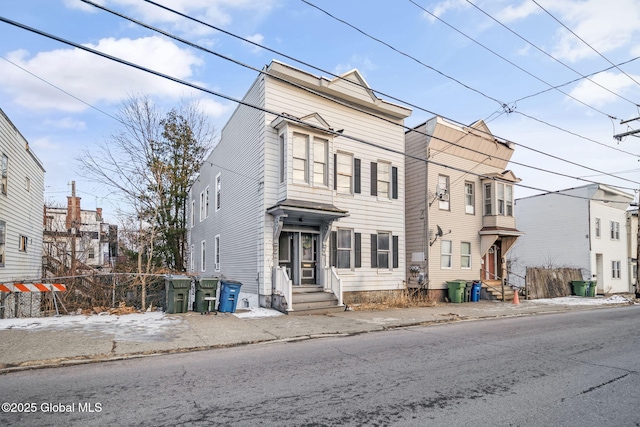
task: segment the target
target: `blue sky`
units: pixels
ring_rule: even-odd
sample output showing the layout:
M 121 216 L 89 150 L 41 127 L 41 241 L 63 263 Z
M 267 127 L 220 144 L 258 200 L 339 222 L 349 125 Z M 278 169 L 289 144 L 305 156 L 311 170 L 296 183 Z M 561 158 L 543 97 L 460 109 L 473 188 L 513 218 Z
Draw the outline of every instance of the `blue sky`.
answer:
M 357 67 L 380 97 L 417 107 L 405 125 L 416 126 L 436 114 L 467 124 L 483 118 L 496 136 L 518 143 L 511 168 L 526 186 L 552 191 L 586 184 L 579 177 L 622 187 L 626 191 L 640 187 L 640 138 L 629 136 L 619 143 L 612 136 L 640 126 L 640 120 L 621 126 L 620 121 L 640 116 L 640 59 L 632 60 L 640 55 L 640 3 L 636 0 L 388 0 L 157 0 L 195 18 L 337 75 Z M 112 117 L 131 94 L 152 94 L 158 105 L 177 106 L 184 97 L 198 99 L 220 131 L 236 104 L 107 60 L 0 21 L 0 106 L 23 134 L 46 167 L 45 201 L 64 200 L 70 193 L 69 181 L 75 180 L 84 208 L 104 207 L 106 215 L 117 208 L 117 200 L 105 187 L 80 177 L 77 156 L 102 144 L 120 126 Z M 27 0 L 3 3 L 0 16 L 238 99 L 242 97 L 257 76 L 255 71 L 192 48 L 76 0 Z M 258 69 L 274 58 L 321 76 L 327 74 L 163 10 L 142 0 L 95 0 L 102 5 Z M 516 198 L 536 194 L 535 190 L 518 187 Z M 528 168 L 524 164 L 569 175 L 564 177 Z M 560 89 L 529 96 L 576 79 L 581 79 Z M 570 164 L 540 153 L 545 153 L 576 163 Z M 598 72 L 590 80 L 581 77 Z M 318 8 L 351 25 L 336 20 Z M 628 62 L 616 68 L 611 65 Z

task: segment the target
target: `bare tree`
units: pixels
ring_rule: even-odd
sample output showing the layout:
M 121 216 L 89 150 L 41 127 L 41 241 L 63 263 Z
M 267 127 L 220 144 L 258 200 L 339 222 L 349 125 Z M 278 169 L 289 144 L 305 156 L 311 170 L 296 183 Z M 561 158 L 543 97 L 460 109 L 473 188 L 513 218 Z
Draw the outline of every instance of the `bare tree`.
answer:
M 149 274 L 155 273 L 159 261 L 171 268 L 181 270 L 184 266 L 184 241 L 187 191 L 213 143 L 214 129 L 197 106 L 183 101 L 180 107 L 166 113 L 152 102 L 150 96 L 131 96 L 122 106 L 116 117 L 122 126 L 94 151 L 85 150 L 78 159 L 82 166 L 85 177 L 113 188 L 124 204 L 119 214 L 132 217 L 137 225 L 137 284 L 141 287 L 142 309 L 146 307 L 146 290 Z M 183 221 L 174 221 L 168 217 L 168 213 L 178 218 Z M 174 193 L 183 196 L 184 200 L 174 197 Z M 157 251 L 158 247 L 164 249 L 160 255 Z M 177 235 L 183 236 L 178 238 L 171 238 Z

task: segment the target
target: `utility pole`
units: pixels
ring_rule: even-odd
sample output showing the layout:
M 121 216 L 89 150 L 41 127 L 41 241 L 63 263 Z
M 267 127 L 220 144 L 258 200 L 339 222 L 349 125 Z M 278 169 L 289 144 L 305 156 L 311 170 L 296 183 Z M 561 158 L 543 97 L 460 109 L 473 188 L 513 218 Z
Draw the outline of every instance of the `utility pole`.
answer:
M 72 181 L 71 211 L 71 236 L 72 240 L 71 249 L 72 256 L 71 261 L 71 275 L 75 277 L 76 267 L 76 239 L 77 235 L 76 206 L 76 190 L 75 181 Z

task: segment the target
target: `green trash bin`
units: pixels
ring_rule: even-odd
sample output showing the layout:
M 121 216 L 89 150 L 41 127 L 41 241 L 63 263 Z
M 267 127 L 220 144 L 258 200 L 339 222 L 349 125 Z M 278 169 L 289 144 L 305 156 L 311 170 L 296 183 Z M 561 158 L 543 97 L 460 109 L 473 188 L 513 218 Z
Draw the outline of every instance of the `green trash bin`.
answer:
M 586 294 L 589 297 L 595 297 L 596 295 L 596 293 L 597 281 L 593 280 L 588 282 L 588 286 Z
M 572 283 L 573 293 L 577 296 L 585 297 L 586 295 L 587 282 L 582 280 L 578 281 L 572 281 Z
M 455 303 L 460 303 L 464 302 L 464 298 L 466 285 L 466 281 L 462 280 L 457 280 L 453 281 L 447 281 L 448 289 L 448 297 L 450 302 Z
M 195 283 L 195 294 L 194 311 L 201 313 L 213 312 L 215 309 L 216 294 L 218 283 L 218 278 L 207 278 L 197 277 Z
M 182 313 L 186 313 L 188 309 L 189 292 L 191 287 L 191 278 L 187 276 L 166 276 L 165 279 L 166 301 L 167 306 L 165 311 L 169 314 Z

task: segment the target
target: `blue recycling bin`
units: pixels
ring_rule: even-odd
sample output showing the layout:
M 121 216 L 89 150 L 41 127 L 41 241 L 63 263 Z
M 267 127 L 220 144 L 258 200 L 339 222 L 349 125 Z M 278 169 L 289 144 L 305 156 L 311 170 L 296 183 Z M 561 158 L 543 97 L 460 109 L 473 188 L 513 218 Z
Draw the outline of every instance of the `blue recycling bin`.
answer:
M 221 282 L 218 311 L 221 312 L 229 312 L 234 313 L 236 310 L 237 303 L 242 283 L 236 281 L 224 280 Z
M 472 285 L 471 294 L 471 299 L 470 297 L 471 302 L 478 302 L 480 299 L 481 286 L 481 282 L 479 281 L 474 281 Z

